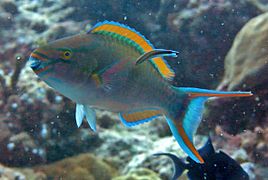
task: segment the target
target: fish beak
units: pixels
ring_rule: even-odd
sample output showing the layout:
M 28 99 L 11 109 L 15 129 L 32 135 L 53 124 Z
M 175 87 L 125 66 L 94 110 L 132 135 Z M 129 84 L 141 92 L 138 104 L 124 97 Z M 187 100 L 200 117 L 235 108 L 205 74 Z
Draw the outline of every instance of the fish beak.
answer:
M 35 70 L 39 70 L 41 67 L 41 62 L 42 64 L 41 60 L 37 59 L 34 55 L 34 53 L 32 53 L 29 59 L 31 69 L 32 68 L 35 72 Z

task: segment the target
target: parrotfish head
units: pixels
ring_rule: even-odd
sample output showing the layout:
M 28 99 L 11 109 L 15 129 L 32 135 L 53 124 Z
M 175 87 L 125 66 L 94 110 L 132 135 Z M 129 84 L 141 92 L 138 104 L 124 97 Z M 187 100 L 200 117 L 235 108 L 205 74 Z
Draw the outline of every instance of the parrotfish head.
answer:
M 33 51 L 29 58 L 29 62 L 32 69 L 39 77 L 49 85 L 58 91 L 65 95 L 67 94 L 61 91 L 68 89 L 75 91 L 74 87 L 80 86 L 88 80 L 91 74 L 95 70 L 96 64 L 94 58 L 90 58 L 91 51 L 86 50 L 84 40 L 86 39 L 81 36 L 82 35 L 78 35 L 55 41 L 44 46 L 40 47 Z

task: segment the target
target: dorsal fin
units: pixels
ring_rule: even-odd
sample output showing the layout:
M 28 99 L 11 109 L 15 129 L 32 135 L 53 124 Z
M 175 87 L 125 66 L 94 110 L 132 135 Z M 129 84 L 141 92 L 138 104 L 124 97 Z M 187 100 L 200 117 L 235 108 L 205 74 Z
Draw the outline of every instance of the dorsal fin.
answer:
M 105 21 L 103 22 L 97 23 L 94 27 L 89 30 L 88 33 L 97 34 L 101 34 L 109 36 L 118 39 L 123 40 L 136 49 L 141 55 L 154 49 L 154 46 L 142 35 L 134 29 L 122 24 L 116 22 L 110 21 Z M 166 79 L 171 80 L 173 79 L 175 75 L 174 71 L 170 68 L 166 61 L 161 57 L 156 57 L 150 60 L 150 61 L 162 76 Z

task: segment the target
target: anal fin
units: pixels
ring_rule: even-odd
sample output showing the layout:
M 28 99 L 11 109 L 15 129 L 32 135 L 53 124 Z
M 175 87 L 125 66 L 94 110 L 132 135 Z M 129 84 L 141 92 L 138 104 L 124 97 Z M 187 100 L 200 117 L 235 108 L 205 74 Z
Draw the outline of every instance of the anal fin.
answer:
M 147 122 L 148 122 L 162 115 L 163 114 L 162 111 L 161 111 L 157 109 L 148 109 L 144 110 L 139 110 L 135 111 L 125 112 L 119 114 L 120 118 L 124 125 L 127 125 L 125 126 L 129 127 L 141 124 Z

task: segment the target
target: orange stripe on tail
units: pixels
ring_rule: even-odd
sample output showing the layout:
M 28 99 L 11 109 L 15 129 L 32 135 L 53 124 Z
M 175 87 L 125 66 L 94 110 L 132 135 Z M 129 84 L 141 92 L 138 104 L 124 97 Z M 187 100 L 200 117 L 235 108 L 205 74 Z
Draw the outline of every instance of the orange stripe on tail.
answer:
M 254 95 L 250 92 L 246 93 L 236 94 L 224 94 L 208 93 L 191 93 L 187 94 L 192 98 L 199 97 L 203 96 L 201 97 L 246 97 Z
M 179 133 L 185 144 L 198 159 L 201 162 L 199 163 L 204 163 L 204 161 L 202 157 L 201 157 L 199 153 L 196 149 L 193 144 L 189 139 L 183 128 L 181 123 L 177 123 L 173 121 L 176 126 Z

